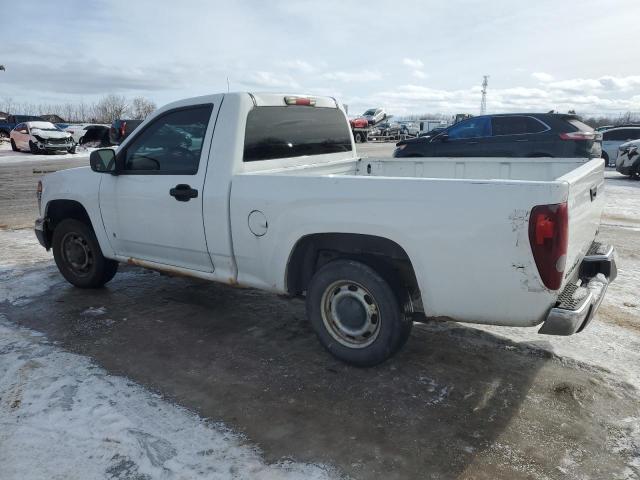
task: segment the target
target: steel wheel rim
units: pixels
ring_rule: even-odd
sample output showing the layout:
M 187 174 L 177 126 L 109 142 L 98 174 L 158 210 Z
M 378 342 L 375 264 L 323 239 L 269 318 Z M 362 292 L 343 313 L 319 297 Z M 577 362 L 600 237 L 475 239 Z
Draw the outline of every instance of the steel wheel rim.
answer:
M 80 234 L 73 232 L 68 232 L 63 238 L 61 244 L 62 255 L 66 263 L 74 273 L 80 276 L 85 276 L 89 274 L 94 263 L 93 253 L 86 239 Z
M 321 310 L 322 318 L 325 328 L 333 338 L 341 344 L 350 348 L 364 348 L 372 344 L 379 336 L 381 321 L 379 307 L 373 295 L 363 286 L 356 282 L 345 280 L 338 280 L 325 289 L 321 301 Z

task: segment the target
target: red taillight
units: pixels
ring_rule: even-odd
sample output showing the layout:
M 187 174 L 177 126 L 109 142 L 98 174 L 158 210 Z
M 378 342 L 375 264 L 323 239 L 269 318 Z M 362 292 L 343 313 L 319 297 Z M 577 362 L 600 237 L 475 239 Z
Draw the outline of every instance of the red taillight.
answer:
M 121 138 L 125 136 L 126 126 L 126 122 L 122 121 L 120 125 L 120 136 Z
M 568 211 L 566 203 L 548 205 L 540 205 L 533 208 L 530 215 L 529 224 L 529 239 L 534 259 L 543 284 L 551 290 L 557 290 L 561 286 L 566 263 L 566 257 L 568 242 Z
M 562 140 L 592 140 L 596 138 L 596 132 L 590 131 L 576 131 L 574 132 L 568 132 L 559 134 Z
M 316 100 L 312 98 L 304 97 L 286 96 L 288 97 L 284 97 L 285 103 L 287 105 L 313 106 L 316 104 Z

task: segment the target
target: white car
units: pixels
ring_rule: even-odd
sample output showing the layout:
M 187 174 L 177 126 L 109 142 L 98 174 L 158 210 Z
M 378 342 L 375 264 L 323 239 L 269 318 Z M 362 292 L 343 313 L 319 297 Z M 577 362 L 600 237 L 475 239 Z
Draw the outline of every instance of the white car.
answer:
M 602 158 L 604 159 L 607 166 L 613 166 L 613 165 L 617 158 L 619 148 L 622 144 L 633 140 L 640 139 L 640 125 L 628 125 L 626 126 L 619 126 L 606 130 L 602 132 Z
M 416 136 L 419 134 L 419 127 L 416 123 L 409 121 L 401 121 L 399 122 L 398 122 L 400 126 L 400 133 Z
M 627 175 L 636 180 L 640 180 L 640 140 L 635 140 L 622 144 L 619 148 L 618 155 L 616 161 L 616 170 L 622 174 Z
M 380 363 L 401 349 L 409 337 L 414 320 L 445 317 L 463 322 L 522 327 L 541 325 L 540 334 L 569 335 L 583 330 L 594 316 L 616 271 L 613 248 L 594 242 L 604 204 L 604 167 L 601 159 L 565 158 L 359 158 L 344 110 L 333 98 L 261 93 L 225 93 L 174 102 L 152 113 L 117 149 L 97 149 L 90 154 L 90 166 L 47 174 L 39 186 L 39 215 L 34 232 L 45 249 L 51 248 L 58 268 L 67 281 L 80 288 L 98 288 L 115 277 L 119 262 L 181 275 L 293 296 L 306 296 L 306 313 L 323 346 L 337 358 L 365 367 Z M 175 132 L 188 131 L 192 141 Z
M 382 108 L 374 108 L 368 110 L 363 113 L 362 117 L 368 120 L 369 125 L 373 125 L 378 123 L 382 121 L 387 118 L 386 111 Z
M 29 151 L 34 154 L 41 153 L 59 151 L 66 151 L 74 154 L 76 145 L 70 133 L 62 131 L 51 122 L 41 121 L 28 121 L 17 125 L 10 133 L 10 140 L 13 151 Z
M 64 131 L 70 133 L 76 143 L 81 145 L 85 143 L 85 141 L 94 141 L 103 134 L 108 133 L 109 125 L 93 124 L 73 124 L 65 128 Z

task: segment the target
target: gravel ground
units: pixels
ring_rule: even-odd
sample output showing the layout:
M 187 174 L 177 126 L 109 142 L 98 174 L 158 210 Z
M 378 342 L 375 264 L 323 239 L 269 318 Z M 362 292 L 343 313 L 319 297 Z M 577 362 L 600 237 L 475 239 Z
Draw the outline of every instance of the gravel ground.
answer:
M 71 477 L 53 457 L 67 455 L 85 478 L 155 478 L 158 472 L 165 478 L 213 478 L 206 466 L 221 467 L 219 478 L 329 478 L 343 475 L 365 479 L 640 479 L 640 371 L 640 185 L 608 171 L 606 184 L 608 202 L 599 236 L 617 247 L 620 273 L 590 329 L 570 338 L 543 337 L 530 330 L 438 323 L 416 325 L 406 349 L 389 362 L 373 369 L 355 369 L 335 361 L 320 348 L 304 316 L 304 303 L 259 292 L 181 278 L 172 278 L 126 266 L 105 289 L 84 292 L 70 287 L 59 276 L 48 253 L 38 247 L 30 231 L 16 228 L 31 225 L 36 211 L 33 193 L 39 174 L 32 171 L 86 164 L 86 158 L 63 158 L 4 164 L 0 158 L 0 223 L 0 337 L 0 424 L 0 470 L 21 479 L 29 471 L 43 472 L 42 477 Z M 25 435 L 60 409 L 74 419 L 74 428 L 90 430 L 87 449 L 67 447 L 61 422 L 48 429 L 49 442 L 25 442 Z M 96 391 L 127 407 L 116 411 L 134 426 L 103 435 L 103 416 L 76 416 L 75 408 L 101 401 Z M 126 398 L 159 401 L 165 428 L 136 426 L 150 414 L 144 406 L 133 408 Z M 365 145 L 359 150 L 370 156 L 388 156 L 394 145 Z M 178 434 L 182 425 L 189 425 L 202 448 L 195 449 Z M 93 393 L 82 395 L 80 385 L 92 385 L 88 372 L 97 369 Z M 208 452 L 214 463 L 196 462 L 199 452 Z M 215 422 L 217 429 L 203 430 L 200 421 Z M 219 441 L 223 431 L 231 434 L 231 444 Z M 50 387 L 62 378 L 63 394 Z M 27 470 L 35 456 L 39 470 Z

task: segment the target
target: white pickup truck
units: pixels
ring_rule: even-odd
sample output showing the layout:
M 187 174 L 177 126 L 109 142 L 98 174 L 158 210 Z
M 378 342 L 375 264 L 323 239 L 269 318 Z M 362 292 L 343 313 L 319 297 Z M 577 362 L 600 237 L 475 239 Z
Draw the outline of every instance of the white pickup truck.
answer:
M 363 367 L 382 362 L 404 346 L 415 319 L 447 318 L 462 322 L 524 327 L 542 324 L 539 333 L 568 335 L 582 330 L 593 317 L 616 270 L 612 248 L 595 242 L 603 206 L 603 163 L 599 160 L 548 158 L 466 158 L 376 159 L 358 157 L 345 113 L 333 98 L 241 93 L 230 93 L 194 98 L 170 104 L 153 113 L 119 148 L 92 151 L 89 167 L 49 173 L 39 186 L 40 214 L 35 227 L 39 242 L 52 251 L 60 272 L 72 284 L 82 288 L 99 288 L 115 276 L 119 262 L 245 287 L 251 287 L 294 296 L 305 295 L 308 316 L 323 346 L 338 358 Z

